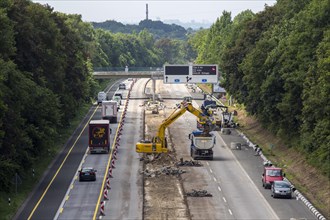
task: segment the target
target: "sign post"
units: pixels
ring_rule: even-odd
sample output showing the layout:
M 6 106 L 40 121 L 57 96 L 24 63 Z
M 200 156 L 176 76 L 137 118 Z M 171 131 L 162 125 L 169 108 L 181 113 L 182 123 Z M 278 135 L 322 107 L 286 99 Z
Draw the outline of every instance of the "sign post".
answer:
M 209 83 L 213 84 L 217 83 L 219 78 L 218 73 L 218 65 L 214 64 L 206 64 L 204 65 L 165 65 L 164 68 L 164 84 L 175 84 L 198 83 L 203 83 L 201 84 Z

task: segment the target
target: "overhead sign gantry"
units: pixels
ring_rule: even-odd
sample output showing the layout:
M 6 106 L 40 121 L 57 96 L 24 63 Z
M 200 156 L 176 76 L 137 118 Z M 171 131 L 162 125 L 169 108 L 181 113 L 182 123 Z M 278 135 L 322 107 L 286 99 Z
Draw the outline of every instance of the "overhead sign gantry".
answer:
M 217 83 L 219 78 L 218 73 L 218 65 L 214 64 L 206 64 L 204 65 L 194 64 L 192 65 L 164 65 L 164 83 L 167 84 L 175 84 L 198 83 L 209 83 L 213 84 Z

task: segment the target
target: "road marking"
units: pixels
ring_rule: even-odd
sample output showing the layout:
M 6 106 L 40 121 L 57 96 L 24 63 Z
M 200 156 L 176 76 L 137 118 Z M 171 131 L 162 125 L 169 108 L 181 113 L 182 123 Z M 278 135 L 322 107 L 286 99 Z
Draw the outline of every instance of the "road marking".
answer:
M 222 191 L 220 187 L 221 186 L 218 186 L 218 190 L 221 191 Z
M 274 217 L 275 219 L 279 219 L 279 218 L 273 209 L 262 194 L 261 193 L 250 177 L 240 163 L 238 162 L 236 157 L 233 152 L 232 152 L 224 141 L 222 137 L 219 134 L 220 139 L 226 148 L 232 155 L 236 160 L 235 161 L 245 175 L 248 179 L 250 182 L 252 186 L 259 195 L 261 199 L 262 197 L 264 201 L 266 206 L 270 212 Z
M 213 178 L 216 183 L 217 181 L 217 180 L 214 176 Z
M 209 167 L 209 163 L 207 162 L 206 163 Z
M 75 175 L 71 182 L 71 187 L 67 189 L 66 195 L 63 199 L 60 205 L 60 206 L 63 212 L 64 203 L 65 205 L 66 199 L 64 199 L 68 196 L 69 196 L 71 190 L 74 186 L 74 182 L 79 178 L 77 177 L 79 176 Z M 87 146 L 85 153 L 85 154 L 77 169 L 76 174 L 80 168 L 81 168 L 83 159 L 87 156 L 88 150 L 89 150 Z M 58 219 L 60 213 L 63 213 L 58 210 L 54 218 L 54 219 Z
M 97 106 L 87 122 L 77 137 L 75 141 L 71 147 L 67 154 L 60 165 L 60 166 L 57 170 L 50 182 L 47 186 L 37 203 L 31 212 L 28 218 L 28 220 L 30 220 L 32 217 L 34 213 L 45 196 L 56 177 L 62 168 L 68 157 L 72 151 L 76 144 L 78 140 L 81 136 L 83 132 L 86 128 L 89 123 L 88 123 L 94 115 L 96 112 L 98 108 L 98 106 Z
M 229 209 L 228 210 L 231 216 L 232 215 L 233 215 L 232 211 Z
M 93 218 L 93 220 L 97 219 L 97 213 L 99 213 L 99 208 L 101 200 L 103 193 L 104 186 L 106 181 L 107 173 L 107 169 L 106 171 L 103 178 L 102 185 L 100 189 L 100 191 L 97 203 L 94 212 L 92 220 Z M 115 144 L 115 141 L 118 135 L 118 133 L 121 120 L 122 122 L 123 114 L 125 112 L 122 112 L 120 117 L 119 122 L 117 126 L 116 132 L 114 136 L 114 140 L 112 144 L 111 151 L 109 154 L 109 159 L 106 167 L 110 167 L 110 164 L 111 162 Z M 127 104 L 128 107 L 128 102 L 125 102 L 124 108 L 125 108 Z
M 212 169 L 209 169 L 211 173 L 213 173 Z
M 227 202 L 224 196 L 223 198 L 224 202 Z

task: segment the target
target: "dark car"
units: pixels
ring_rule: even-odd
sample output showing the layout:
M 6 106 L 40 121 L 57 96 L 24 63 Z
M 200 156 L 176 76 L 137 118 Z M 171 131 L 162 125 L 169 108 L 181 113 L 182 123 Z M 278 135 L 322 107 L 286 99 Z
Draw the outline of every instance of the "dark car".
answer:
M 95 181 L 96 179 L 96 172 L 98 171 L 91 167 L 83 167 L 85 168 L 81 168 L 81 170 L 79 172 L 79 181 Z
M 119 85 L 119 89 L 124 89 L 125 91 L 126 87 L 126 84 L 124 83 L 120 83 Z
M 290 183 L 289 183 L 285 181 L 274 181 L 271 186 L 271 195 L 273 198 L 282 197 L 288 198 L 291 199 L 292 197 L 292 193 L 295 189 L 291 187 Z

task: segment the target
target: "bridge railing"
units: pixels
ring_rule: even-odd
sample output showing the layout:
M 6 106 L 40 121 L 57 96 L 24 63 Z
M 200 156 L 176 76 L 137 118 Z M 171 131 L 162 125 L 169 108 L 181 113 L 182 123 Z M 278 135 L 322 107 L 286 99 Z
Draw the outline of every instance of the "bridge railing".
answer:
M 163 71 L 163 67 L 128 67 L 128 71 L 142 71 L 146 72 L 151 71 Z M 125 68 L 127 67 L 94 67 L 94 72 L 98 72 L 113 71 L 119 72 L 121 71 L 125 72 Z

